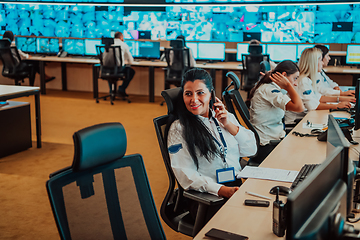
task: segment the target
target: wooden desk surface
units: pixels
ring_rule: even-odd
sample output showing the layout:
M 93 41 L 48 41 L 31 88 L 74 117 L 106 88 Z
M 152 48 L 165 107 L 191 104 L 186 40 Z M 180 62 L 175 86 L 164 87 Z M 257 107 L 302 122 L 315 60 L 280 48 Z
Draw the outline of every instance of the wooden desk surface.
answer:
M 31 92 L 40 91 L 40 88 L 38 87 L 19 86 L 10 85 L 0 85 L 0 97 L 10 96 L 14 94 L 24 93 Z
M 61 58 L 56 56 L 47 56 L 43 57 L 39 56 L 31 56 L 28 60 L 40 61 L 57 62 L 75 63 L 92 64 L 98 64 L 101 62 L 96 58 L 92 58 L 70 57 L 65 57 Z M 218 69 L 239 70 L 243 70 L 242 66 L 240 62 L 218 62 L 216 63 L 206 63 L 205 65 L 201 63 L 196 64 L 196 67 L 200 68 L 209 69 Z M 166 67 L 167 65 L 168 64 L 164 61 L 154 60 L 156 61 L 144 60 L 138 60 L 140 61 L 135 61 L 130 65 L 134 66 L 138 66 L 151 67 L 149 66 L 158 67 Z
M 360 69 L 356 68 L 357 67 L 345 66 L 341 66 L 337 67 L 333 66 L 328 66 L 324 68 L 324 71 L 327 73 L 344 74 L 360 74 Z
M 211 239 L 204 236 L 212 228 L 216 228 L 242 235 L 248 236 L 251 239 L 279 239 L 272 231 L 272 204 L 275 199 L 274 195 L 269 194 L 269 191 L 273 186 L 280 185 L 291 187 L 291 183 L 287 183 L 275 181 L 256 179 L 247 179 L 240 188 L 227 202 L 219 211 L 204 227 L 197 235 L 194 239 Z M 316 137 L 301 137 L 289 134 L 273 151 L 264 161 L 260 167 L 274 168 L 299 171 L 304 164 L 311 163 L 320 163 L 325 160 L 326 152 L 326 142 L 319 142 Z M 326 110 L 310 111 L 299 124 L 295 127 L 293 131 L 297 131 L 303 133 L 310 133 L 310 129 L 304 129 L 302 123 L 308 120 L 315 124 L 327 123 L 329 111 Z M 246 206 L 243 204 L 245 199 L 260 199 L 249 195 L 245 193 L 247 191 L 254 192 L 272 198 L 270 201 L 270 206 L 266 208 Z M 348 114 L 344 112 L 333 112 L 332 114 L 336 116 L 348 117 Z M 286 202 L 286 197 L 281 196 L 280 199 Z

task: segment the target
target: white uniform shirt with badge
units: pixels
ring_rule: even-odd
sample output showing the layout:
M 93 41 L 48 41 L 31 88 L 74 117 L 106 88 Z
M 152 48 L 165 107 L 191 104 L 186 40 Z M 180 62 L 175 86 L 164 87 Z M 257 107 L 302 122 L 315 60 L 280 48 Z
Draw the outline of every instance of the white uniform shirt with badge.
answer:
M 209 162 L 204 156 L 198 156 L 199 167 L 198 170 L 189 152 L 185 141 L 183 137 L 183 127 L 178 119 L 172 123 L 172 124 L 169 130 L 168 141 L 168 149 L 170 156 L 172 168 L 177 179 L 181 186 L 186 190 L 193 189 L 202 192 L 206 192 L 217 195 L 222 184 L 217 183 L 216 170 L 225 168 L 222 156 L 216 156 Z M 234 136 L 227 131 L 219 121 L 219 124 L 227 146 L 226 162 L 229 167 L 234 167 L 235 175 L 242 169 L 239 162 L 241 156 L 251 156 L 255 154 L 257 150 L 256 141 L 253 132 L 241 126 L 237 121 L 234 115 L 228 112 L 228 117 L 230 121 L 240 128 L 239 129 L 238 133 Z M 207 118 L 200 116 L 199 117 L 211 132 L 214 137 L 221 143 L 220 137 L 215 124 L 212 118 Z
M 298 81 L 298 85 L 294 87 L 296 88 L 295 89 L 299 95 L 303 102 L 305 109 L 305 111 L 300 113 L 288 111 L 286 111 L 285 116 L 285 122 L 286 124 L 290 123 L 294 123 L 295 118 L 296 119 L 300 119 L 304 117 L 308 111 L 315 110 L 316 110 L 320 103 L 320 99 L 322 95 L 317 91 L 314 91 L 311 79 L 307 77 L 304 77 Z
M 263 146 L 269 143 L 270 140 L 278 140 L 286 136 L 285 135 L 284 126 L 282 120 L 285 114 L 286 104 L 291 100 L 286 91 L 280 88 L 277 84 L 273 83 L 263 84 L 256 90 L 252 99 L 251 98 L 250 115 L 250 121 L 259 134 L 260 140 L 260 144 Z
M 322 69 L 322 72 L 318 73 L 318 76 L 316 84 L 317 84 L 317 89 L 321 95 L 340 95 L 340 90 L 337 90 L 333 88 L 338 86 L 340 86 L 339 85 L 328 77 Z

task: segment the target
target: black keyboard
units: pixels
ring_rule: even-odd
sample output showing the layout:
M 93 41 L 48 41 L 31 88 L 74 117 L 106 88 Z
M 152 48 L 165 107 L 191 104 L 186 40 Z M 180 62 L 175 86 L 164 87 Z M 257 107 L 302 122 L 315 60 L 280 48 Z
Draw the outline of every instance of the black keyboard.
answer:
M 293 190 L 299 184 L 316 168 L 320 164 L 305 164 L 301 169 L 293 182 L 290 188 Z

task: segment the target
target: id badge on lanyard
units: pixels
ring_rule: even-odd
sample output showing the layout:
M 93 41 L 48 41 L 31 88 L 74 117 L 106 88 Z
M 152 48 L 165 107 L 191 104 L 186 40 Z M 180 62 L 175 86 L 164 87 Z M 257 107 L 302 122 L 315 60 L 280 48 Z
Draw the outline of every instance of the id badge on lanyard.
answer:
M 224 168 L 216 170 L 217 183 L 223 184 L 221 183 L 223 183 L 235 181 L 235 172 L 234 167 L 228 167 L 228 165 L 226 161 L 227 147 L 225 140 L 223 136 L 222 131 L 218 123 L 214 117 L 213 118 L 213 119 L 217 128 L 221 140 L 223 145 L 221 145 L 217 139 L 213 136 L 214 140 L 220 148 L 221 152 L 222 152 L 222 156 L 224 164 Z

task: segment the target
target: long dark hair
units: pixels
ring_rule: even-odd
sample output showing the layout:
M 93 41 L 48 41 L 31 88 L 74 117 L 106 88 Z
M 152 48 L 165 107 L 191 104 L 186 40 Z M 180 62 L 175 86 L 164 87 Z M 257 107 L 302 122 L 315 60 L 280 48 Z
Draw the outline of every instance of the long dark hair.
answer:
M 201 119 L 197 116 L 188 111 L 184 103 L 183 95 L 184 89 L 184 85 L 189 81 L 193 82 L 196 80 L 201 80 L 206 86 L 210 92 L 213 90 L 212 78 L 208 72 L 202 69 L 198 68 L 193 68 L 185 73 L 182 80 L 181 85 L 182 92 L 179 94 L 178 107 L 178 118 L 183 127 L 183 131 L 182 133 L 187 145 L 188 150 L 197 168 L 199 167 L 198 157 L 197 152 L 202 157 L 204 157 L 210 162 L 215 155 L 221 155 L 221 153 L 215 144 L 212 136 L 209 129 L 205 125 Z
M 277 65 L 273 71 L 270 71 L 263 76 L 259 82 L 251 89 L 249 96 L 249 100 L 251 100 L 254 95 L 255 91 L 263 84 L 267 84 L 272 82 L 272 80 L 270 78 L 271 75 L 278 72 L 281 73 L 285 72 L 288 75 L 290 75 L 300 71 L 298 66 L 297 65 L 297 64 L 290 60 L 284 60 Z
M 322 52 L 322 58 L 323 60 L 325 56 L 329 51 L 329 49 L 324 45 L 316 45 L 313 47 L 320 49 Z

